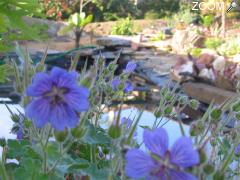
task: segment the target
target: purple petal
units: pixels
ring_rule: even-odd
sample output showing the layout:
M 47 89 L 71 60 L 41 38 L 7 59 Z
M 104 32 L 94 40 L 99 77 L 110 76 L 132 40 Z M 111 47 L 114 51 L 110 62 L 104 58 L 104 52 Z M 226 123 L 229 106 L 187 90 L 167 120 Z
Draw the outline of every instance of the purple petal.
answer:
M 50 101 L 48 99 L 44 98 L 37 98 L 39 99 L 34 99 L 26 108 L 25 113 L 26 111 L 26 116 L 34 121 L 35 125 L 38 127 L 42 127 L 48 122 L 50 113 Z
M 160 156 L 160 157 L 164 159 L 166 153 L 168 149 L 168 144 L 169 142 L 168 135 L 165 129 L 161 128 L 158 128 L 153 131 L 145 129 L 144 131 L 143 138 L 145 145 L 151 152 L 155 154 Z
M 235 149 L 234 151 L 235 155 L 239 155 L 240 153 L 240 143 Z
M 60 68 L 54 67 L 56 68 L 53 68 L 51 72 L 51 76 L 52 80 L 57 87 L 59 88 L 66 87 L 64 88 L 69 88 L 73 85 L 77 85 L 77 72 L 71 71 L 73 72 L 68 72 L 65 70 Z
M 62 103 L 55 106 L 52 110 L 51 118 L 50 120 L 51 124 L 54 128 L 55 129 L 59 131 L 63 131 L 64 129 L 68 127 L 72 128 L 76 127 L 79 121 L 79 117 L 78 119 L 76 112 L 67 105 Z
M 121 82 L 120 79 L 120 77 L 118 76 L 116 77 L 112 80 L 112 88 L 114 91 L 118 90 L 118 88 Z
M 18 140 L 22 140 L 24 136 L 23 130 L 24 129 L 20 128 L 19 129 L 17 132 L 17 138 Z
M 126 175 L 131 178 L 143 178 L 149 175 L 154 169 L 158 168 L 157 164 L 156 164 L 150 156 L 142 151 L 137 149 L 131 149 L 133 150 L 129 150 L 126 155 L 126 168 L 125 166 Z
M 88 89 L 83 87 L 75 86 L 76 87 L 72 87 L 67 94 L 64 95 L 64 98 L 68 105 L 76 111 L 79 112 L 85 111 L 89 109 L 89 103 L 88 101 L 89 91 Z
M 133 121 L 129 118 L 123 117 L 120 121 L 120 125 L 125 125 L 127 129 L 131 128 Z
M 125 84 L 124 92 L 126 93 L 130 92 L 134 90 L 134 88 L 133 84 L 129 81 L 128 80 Z
M 35 96 L 33 97 L 41 96 L 45 93 L 51 91 L 52 87 L 52 82 L 50 77 L 45 73 L 38 73 L 34 76 L 32 85 L 29 86 L 27 90 L 27 95 L 30 96 Z
M 124 72 L 126 73 L 130 73 L 134 71 L 135 70 L 137 66 L 135 62 L 131 61 L 129 62 L 128 63 Z
M 182 172 L 174 170 L 169 170 L 170 179 L 173 180 L 196 180 L 198 179 L 194 176 L 188 173 L 184 172 Z
M 184 137 L 180 138 L 174 143 L 174 144 L 171 150 L 170 155 L 170 159 L 171 163 L 172 163 L 181 167 L 185 168 L 190 167 L 199 163 L 199 155 L 197 151 L 193 149 L 193 146 L 190 138 Z

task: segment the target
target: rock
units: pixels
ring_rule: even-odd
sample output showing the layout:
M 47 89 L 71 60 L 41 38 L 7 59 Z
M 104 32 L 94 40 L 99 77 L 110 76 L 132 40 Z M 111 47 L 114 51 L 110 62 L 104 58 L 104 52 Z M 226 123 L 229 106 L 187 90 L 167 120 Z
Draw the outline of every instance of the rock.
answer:
M 212 67 L 212 63 L 215 59 L 215 56 L 211 54 L 201 54 L 199 58 L 197 60 L 195 64 L 196 64 L 196 66 L 200 71 L 205 68 L 210 68 Z
M 214 61 L 212 65 L 213 65 L 213 69 L 216 71 L 217 71 L 221 74 L 225 73 L 224 72 L 225 67 L 226 63 L 226 61 L 224 57 L 222 56 L 218 56 L 220 57 L 217 57 Z
M 208 80 L 212 81 L 216 80 L 216 76 L 215 76 L 213 71 L 214 70 L 205 68 L 201 70 L 199 74 L 199 77 L 203 78 L 204 80 Z
M 130 47 L 131 45 L 131 41 L 129 40 L 124 39 L 115 37 L 100 37 L 102 38 L 97 38 L 96 41 L 97 45 L 103 46 L 106 47 L 115 47 L 119 46 L 124 47 Z
M 240 63 L 240 54 L 238 54 L 234 56 L 232 61 L 236 63 Z
M 160 30 L 166 35 L 173 35 L 172 30 L 172 28 L 168 27 L 164 27 Z

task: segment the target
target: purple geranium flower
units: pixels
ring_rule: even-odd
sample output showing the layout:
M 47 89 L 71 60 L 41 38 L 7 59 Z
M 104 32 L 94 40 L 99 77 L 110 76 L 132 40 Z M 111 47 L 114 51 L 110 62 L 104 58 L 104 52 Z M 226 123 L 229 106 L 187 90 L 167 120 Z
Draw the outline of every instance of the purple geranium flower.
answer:
M 234 151 L 235 155 L 240 155 L 240 143 L 235 149 Z
M 148 180 L 156 180 L 160 179 L 167 180 L 165 179 L 178 180 L 192 180 L 196 179 L 196 177 L 186 172 L 185 169 L 193 166 L 199 163 L 199 155 L 197 151 L 193 149 L 193 146 L 190 138 L 184 137 L 179 138 L 174 144 L 170 150 L 168 149 L 169 143 L 168 135 L 165 129 L 159 128 L 153 131 L 148 130 L 144 130 L 143 138 L 145 146 L 150 150 L 150 155 L 138 149 L 133 149 L 128 151 L 126 155 L 126 160 L 127 162 L 125 170 L 126 170 L 126 175 L 134 179 L 145 178 Z
M 123 71 L 126 73 L 131 73 L 135 71 L 133 70 L 135 70 L 137 66 L 135 62 L 131 61 L 129 62 L 128 63 L 125 70 Z
M 130 118 L 123 117 L 120 122 L 120 125 L 124 126 L 128 132 L 131 128 L 133 123 L 133 122 Z M 133 137 L 136 137 L 137 136 L 137 132 L 135 131 L 133 135 Z
M 121 83 L 121 80 L 119 76 L 115 77 L 112 81 L 112 89 L 115 91 L 117 91 Z M 134 90 L 134 86 L 133 85 L 130 81 L 126 81 L 124 85 L 124 89 L 123 89 L 125 93 L 128 93 Z
M 68 127 L 72 128 L 76 126 L 79 120 L 78 113 L 84 111 L 88 110 L 89 106 L 88 98 L 89 94 L 89 90 L 88 89 L 77 84 L 77 72 L 68 72 L 63 69 L 55 67 L 52 70 L 50 74 L 44 73 L 37 73 L 33 79 L 33 83 L 28 87 L 27 91 L 27 95 L 33 97 L 32 101 L 26 108 L 26 116 L 34 121 L 37 127 L 42 127 L 48 122 L 52 125 L 54 129 L 61 131 Z

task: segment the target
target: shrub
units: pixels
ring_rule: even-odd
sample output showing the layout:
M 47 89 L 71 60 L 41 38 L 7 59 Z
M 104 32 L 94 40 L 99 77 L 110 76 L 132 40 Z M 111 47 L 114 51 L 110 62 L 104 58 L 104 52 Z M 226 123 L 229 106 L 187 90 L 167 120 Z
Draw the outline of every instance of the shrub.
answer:
M 144 19 L 158 19 L 159 18 L 159 14 L 153 10 L 149 10 L 151 11 L 146 12 L 144 16 Z
M 202 25 L 205 27 L 209 27 L 213 24 L 214 20 L 214 15 L 210 14 L 211 15 L 207 15 L 201 16 Z
M 227 56 L 232 56 L 240 53 L 240 39 L 238 38 L 234 38 L 236 39 L 230 39 L 228 40 L 217 49 L 220 54 Z
M 220 45 L 221 47 L 221 45 L 224 41 L 218 38 L 208 38 L 207 40 L 206 38 L 205 45 L 206 47 L 210 49 L 215 49 L 216 50 Z
M 151 38 L 151 41 L 158 41 L 165 40 L 166 39 L 166 35 L 161 31 L 156 35 L 158 36 Z
M 133 33 L 133 23 L 129 17 L 128 18 L 120 20 L 121 21 L 116 22 L 116 23 L 112 28 L 111 34 L 114 35 L 132 35 Z

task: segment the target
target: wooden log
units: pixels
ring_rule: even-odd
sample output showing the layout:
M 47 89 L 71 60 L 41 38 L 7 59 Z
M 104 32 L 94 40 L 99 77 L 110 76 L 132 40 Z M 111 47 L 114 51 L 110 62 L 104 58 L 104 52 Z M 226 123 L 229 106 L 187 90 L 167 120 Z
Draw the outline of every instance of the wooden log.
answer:
M 217 87 L 202 83 L 188 82 L 182 84 L 182 88 L 185 93 L 191 97 L 196 99 L 204 103 L 210 104 L 212 101 L 217 104 L 220 104 L 225 102 L 226 100 L 238 97 L 239 96 L 237 93 L 221 89 Z

